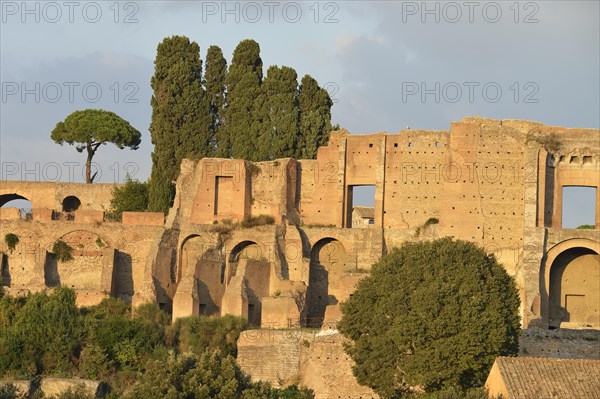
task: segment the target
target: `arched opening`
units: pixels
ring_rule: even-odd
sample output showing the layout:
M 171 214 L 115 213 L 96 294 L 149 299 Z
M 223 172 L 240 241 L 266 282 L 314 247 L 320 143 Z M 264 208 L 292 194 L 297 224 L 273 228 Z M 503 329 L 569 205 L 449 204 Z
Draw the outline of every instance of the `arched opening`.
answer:
M 11 285 L 11 278 L 9 266 L 9 262 L 8 255 L 4 253 L 0 253 L 0 285 L 3 286 L 10 287 Z
M 48 251 L 52 250 L 54 244 L 60 240 L 70 247 L 71 260 L 61 261 L 53 254 L 46 257 L 44 265 L 44 273 L 45 285 L 49 287 L 66 286 L 78 290 L 92 291 L 97 290 L 103 290 L 114 294 L 113 284 L 116 279 L 111 274 L 109 288 L 104 285 L 107 280 L 103 280 L 103 273 L 105 262 L 103 251 L 110 247 L 106 240 L 93 231 L 85 230 L 75 230 L 58 237 L 48 243 Z M 120 275 L 117 279 L 123 278 Z
M 549 288 L 548 324 L 550 328 L 566 327 L 571 328 L 600 327 L 600 297 L 598 287 L 600 287 L 600 258 L 598 253 L 588 248 L 576 247 L 566 250 L 556 257 L 552 263 L 550 271 Z
M 342 243 L 333 238 L 323 238 L 316 243 L 311 251 L 309 271 L 309 283 L 307 293 L 307 317 L 306 324 L 310 327 L 321 327 L 325 316 L 326 306 L 337 304 L 337 299 L 335 295 L 335 288 L 339 286 L 340 279 L 346 263 L 346 251 Z
M 81 205 L 81 201 L 75 196 L 68 196 L 63 199 L 62 204 L 62 211 L 65 212 L 73 212 L 77 210 L 80 206 Z
M 0 207 L 5 208 L 15 208 L 19 210 L 19 217 L 22 219 L 30 218 L 31 215 L 32 203 L 30 200 L 25 197 L 15 193 L 0 195 Z
M 271 264 L 259 245 L 255 242 L 251 241 L 243 241 L 234 247 L 229 257 L 229 265 L 230 269 L 229 278 L 235 275 L 239 274 L 243 275 L 247 282 L 248 308 L 248 321 L 250 325 L 260 326 L 262 317 L 262 298 L 270 295 L 269 289 L 270 285 Z
M 224 261 L 218 251 L 201 237 L 197 235 L 187 237 L 182 246 L 180 265 L 177 276 L 178 282 L 185 277 L 187 273 L 194 273 L 194 283 L 196 284 L 198 295 L 198 314 L 206 316 L 219 315 L 224 291 Z

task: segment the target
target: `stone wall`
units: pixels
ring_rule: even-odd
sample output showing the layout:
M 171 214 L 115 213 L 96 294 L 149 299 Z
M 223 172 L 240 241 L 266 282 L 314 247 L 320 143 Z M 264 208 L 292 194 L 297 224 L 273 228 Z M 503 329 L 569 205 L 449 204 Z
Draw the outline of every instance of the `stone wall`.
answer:
M 267 381 L 277 387 L 292 384 L 296 384 L 310 388 L 314 390 L 316 399 L 355 399 L 378 398 L 370 388 L 358 385 L 352 373 L 353 362 L 343 350 L 343 337 L 336 332 L 325 333 L 314 330 L 278 330 L 264 329 L 244 331 L 238 341 L 238 355 L 237 360 L 241 368 L 255 380 Z

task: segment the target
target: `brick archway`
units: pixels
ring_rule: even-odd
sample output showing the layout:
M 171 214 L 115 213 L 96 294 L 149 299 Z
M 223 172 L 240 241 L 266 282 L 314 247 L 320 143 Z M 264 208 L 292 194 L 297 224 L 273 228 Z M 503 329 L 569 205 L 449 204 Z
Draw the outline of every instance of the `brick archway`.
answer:
M 595 318 L 586 314 L 586 307 L 584 303 L 586 294 L 592 301 L 598 294 L 598 270 L 588 270 L 590 266 L 598 265 L 598 257 L 600 253 L 600 243 L 589 239 L 577 238 L 564 241 L 554 246 L 548 251 L 542 264 L 540 276 L 541 312 L 544 325 L 551 327 L 559 327 L 563 322 L 574 323 L 593 324 L 593 328 L 600 328 L 598 322 L 591 320 Z

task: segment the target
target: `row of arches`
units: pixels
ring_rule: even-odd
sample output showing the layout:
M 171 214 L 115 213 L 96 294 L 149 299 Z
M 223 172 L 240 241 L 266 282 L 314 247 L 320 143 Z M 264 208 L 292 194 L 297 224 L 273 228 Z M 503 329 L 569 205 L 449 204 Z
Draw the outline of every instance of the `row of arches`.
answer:
M 6 194 L 0 195 L 0 207 L 13 207 L 26 210 L 31 210 L 33 205 L 30 199 L 16 193 Z M 64 198 L 61 202 L 62 210 L 64 212 L 73 212 L 78 210 L 81 205 L 81 200 L 77 197 L 73 195 L 69 195 Z
M 233 276 L 240 275 L 245 277 L 248 305 L 248 320 L 250 324 L 260 325 L 262 317 L 262 298 L 270 296 L 271 279 L 275 273 L 273 264 L 264 248 L 254 241 L 248 240 L 241 241 L 234 246 L 225 258 L 198 234 L 185 239 L 182 244 L 180 265 L 177 275 L 177 283 L 188 273 L 193 273 L 197 290 L 199 314 L 208 316 L 220 314 L 223 296 L 227 285 Z M 308 287 L 306 295 L 306 324 L 318 326 L 322 323 L 327 305 L 337 304 L 338 299 L 332 287 L 337 286 L 346 267 L 347 251 L 343 244 L 335 238 L 326 237 L 318 240 L 313 246 L 310 252 Z

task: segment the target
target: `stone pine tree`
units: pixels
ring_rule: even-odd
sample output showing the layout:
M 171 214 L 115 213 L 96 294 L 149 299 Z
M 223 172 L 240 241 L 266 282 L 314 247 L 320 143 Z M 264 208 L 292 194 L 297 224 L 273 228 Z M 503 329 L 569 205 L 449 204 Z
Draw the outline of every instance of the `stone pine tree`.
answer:
M 234 51 L 232 61 L 226 76 L 227 92 L 225 114 L 225 133 L 231 145 L 230 157 L 249 160 L 259 160 L 257 152 L 257 141 L 264 126 L 264 118 L 262 108 L 263 97 L 261 90 L 262 76 L 262 63 L 259 44 L 253 40 L 248 39 L 240 42 Z
M 213 137 L 211 145 L 216 149 L 216 155 L 220 157 L 229 157 L 231 146 L 227 135 L 224 133 L 225 129 L 221 129 L 224 125 L 224 109 L 225 103 L 227 63 L 224 57 L 221 49 L 217 46 L 213 45 L 208 48 L 205 67 L 205 87 L 208 98 L 210 102 L 211 126 Z
M 85 109 L 87 110 L 76 111 L 70 114 L 64 121 L 58 122 L 51 134 L 52 140 L 59 144 L 67 143 L 75 146 L 78 152 L 86 151 L 87 155 L 86 164 L 86 183 L 92 183 L 95 176 L 91 174 L 91 166 L 92 160 L 99 147 L 108 143 L 112 143 L 121 149 L 128 147 L 132 149 L 137 149 L 141 141 L 141 134 L 126 121 L 113 112 L 97 109 Z
M 152 155 L 153 164 L 149 184 L 149 210 L 166 212 L 171 205 L 174 195 L 174 182 L 178 177 L 181 160 L 185 158 L 199 158 L 212 155 L 211 140 L 211 125 L 210 102 L 202 85 L 202 64 L 199 45 L 183 36 L 166 37 L 158 46 L 155 62 L 155 72 L 151 80 L 151 84 L 154 93 L 151 100 L 152 114 L 150 129 L 154 151 Z
M 319 87 L 318 82 L 309 75 L 305 75 L 302 79 L 299 91 L 298 100 L 300 117 L 299 118 L 299 134 L 296 155 L 298 159 L 312 159 L 316 158 L 318 146 L 319 147 L 327 144 L 330 131 L 332 130 L 331 121 L 331 108 L 333 104 L 328 92 L 323 88 Z
M 298 90 L 297 74 L 294 69 L 286 66 L 279 67 L 271 66 L 268 70 L 262 85 L 262 90 L 264 98 L 264 113 L 267 117 L 265 121 L 265 127 L 260 136 L 258 153 L 261 159 L 269 159 L 291 157 L 295 156 L 298 134 L 298 123 L 299 115 L 297 94 Z

